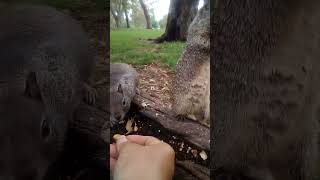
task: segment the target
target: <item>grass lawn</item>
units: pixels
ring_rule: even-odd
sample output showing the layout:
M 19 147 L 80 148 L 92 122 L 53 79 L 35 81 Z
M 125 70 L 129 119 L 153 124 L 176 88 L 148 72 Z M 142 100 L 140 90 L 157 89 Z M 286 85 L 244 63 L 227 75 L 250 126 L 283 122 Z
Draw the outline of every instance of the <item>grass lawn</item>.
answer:
M 120 29 L 118 30 L 112 30 L 110 36 L 110 58 L 111 62 L 121 62 L 131 64 L 146 64 L 151 63 L 156 60 L 159 60 L 164 63 L 169 65 L 171 68 L 175 68 L 177 62 L 185 47 L 185 43 L 181 42 L 165 43 L 159 44 L 155 44 L 146 40 L 149 38 L 155 38 L 161 36 L 164 31 L 162 30 L 133 29 Z

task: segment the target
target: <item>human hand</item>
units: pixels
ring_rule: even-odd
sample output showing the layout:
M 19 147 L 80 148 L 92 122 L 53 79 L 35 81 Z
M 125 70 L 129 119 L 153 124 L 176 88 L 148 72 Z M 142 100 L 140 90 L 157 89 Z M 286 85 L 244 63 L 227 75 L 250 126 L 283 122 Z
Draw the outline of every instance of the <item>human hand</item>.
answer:
M 148 136 L 131 135 L 129 136 L 115 136 L 116 144 L 110 144 L 110 164 L 112 173 L 115 180 L 141 180 L 145 179 L 160 180 L 171 180 L 174 174 L 175 157 L 175 153 L 170 145 L 161 141 L 154 137 Z

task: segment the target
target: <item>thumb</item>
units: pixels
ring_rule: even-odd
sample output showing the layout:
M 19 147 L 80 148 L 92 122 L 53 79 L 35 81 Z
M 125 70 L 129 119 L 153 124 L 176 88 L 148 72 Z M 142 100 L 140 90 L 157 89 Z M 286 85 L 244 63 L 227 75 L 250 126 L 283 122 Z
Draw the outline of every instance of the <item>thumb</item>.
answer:
M 116 146 L 118 151 L 120 151 L 123 146 L 127 141 L 128 143 L 128 138 L 127 140 L 126 136 L 122 135 L 115 135 L 114 138 L 116 142 Z

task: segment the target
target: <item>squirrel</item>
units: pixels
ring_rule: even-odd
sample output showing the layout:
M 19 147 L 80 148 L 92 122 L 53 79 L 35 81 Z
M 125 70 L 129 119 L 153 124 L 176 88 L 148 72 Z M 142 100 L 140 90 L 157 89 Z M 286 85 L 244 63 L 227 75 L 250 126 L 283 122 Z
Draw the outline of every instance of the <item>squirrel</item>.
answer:
M 14 179 L 26 179 L 39 180 L 43 178 L 50 166 L 57 158 L 51 155 L 46 148 L 45 144 L 39 134 L 39 130 L 41 122 L 41 113 L 43 110 L 43 106 L 41 102 L 26 96 L 12 96 L 14 97 L 9 97 L 2 101 L 7 104 L 0 104 L 0 117 L 1 121 L 0 130 L 0 179 L 12 179 L 8 177 L 14 177 Z
M 89 46 L 89 41 L 87 35 L 77 21 L 51 7 L 40 5 L 15 4 L 6 6 L 0 13 L 0 78 L 0 102 L 10 96 L 15 96 L 26 95 L 40 100 L 44 106 L 44 110 L 41 123 L 40 134 L 43 139 L 54 154 L 59 154 L 63 149 L 68 123 L 72 120 L 74 111 L 83 98 L 90 104 L 95 103 L 96 91 L 88 85 L 88 79 L 91 74 L 94 63 L 92 52 Z
M 320 1 L 287 0 L 235 1 L 228 0 L 226 1 L 218 1 L 214 14 L 214 21 L 212 42 L 212 80 L 213 84 L 212 95 L 214 103 L 212 107 L 213 118 L 211 130 L 211 173 L 214 179 L 243 179 L 278 180 L 309 180 L 314 178 L 318 160 L 318 121 L 317 110 L 319 106 L 320 55 L 319 50 L 320 24 Z
M 134 68 L 127 64 L 121 63 L 113 63 L 111 64 L 110 65 L 110 98 L 111 114 L 110 118 L 111 126 L 112 127 L 120 121 L 122 121 L 129 110 L 133 99 L 137 92 L 138 94 L 139 92 L 138 88 L 139 80 L 139 76 L 137 72 Z
M 188 117 L 192 119 L 198 120 L 206 124 L 210 124 L 210 16 L 209 3 L 206 3 L 199 11 L 193 21 L 189 26 L 187 40 L 187 46 L 176 66 L 176 75 L 173 84 L 173 104 L 172 111 L 177 116 L 184 117 Z

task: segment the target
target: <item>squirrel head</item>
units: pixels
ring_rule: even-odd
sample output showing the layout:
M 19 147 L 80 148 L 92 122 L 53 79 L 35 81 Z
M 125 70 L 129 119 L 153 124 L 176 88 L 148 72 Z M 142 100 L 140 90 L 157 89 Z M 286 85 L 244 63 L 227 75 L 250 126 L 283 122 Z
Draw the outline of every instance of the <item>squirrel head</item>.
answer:
M 115 119 L 119 120 L 123 120 L 123 119 L 128 111 L 129 111 L 131 103 L 131 99 L 124 94 L 123 92 L 122 85 L 120 84 L 118 84 L 117 91 L 113 92 L 110 93 L 110 98 L 111 114 Z
M 78 92 L 73 90 L 71 88 L 66 91 L 68 95 L 64 96 L 65 102 L 60 104 L 59 103 L 59 107 L 53 103 L 43 112 L 41 122 L 40 130 L 40 134 L 45 143 L 45 147 L 47 151 L 49 156 L 53 158 L 57 158 L 61 153 L 64 149 L 65 141 L 69 123 L 73 118 L 73 113 L 78 104 Z

